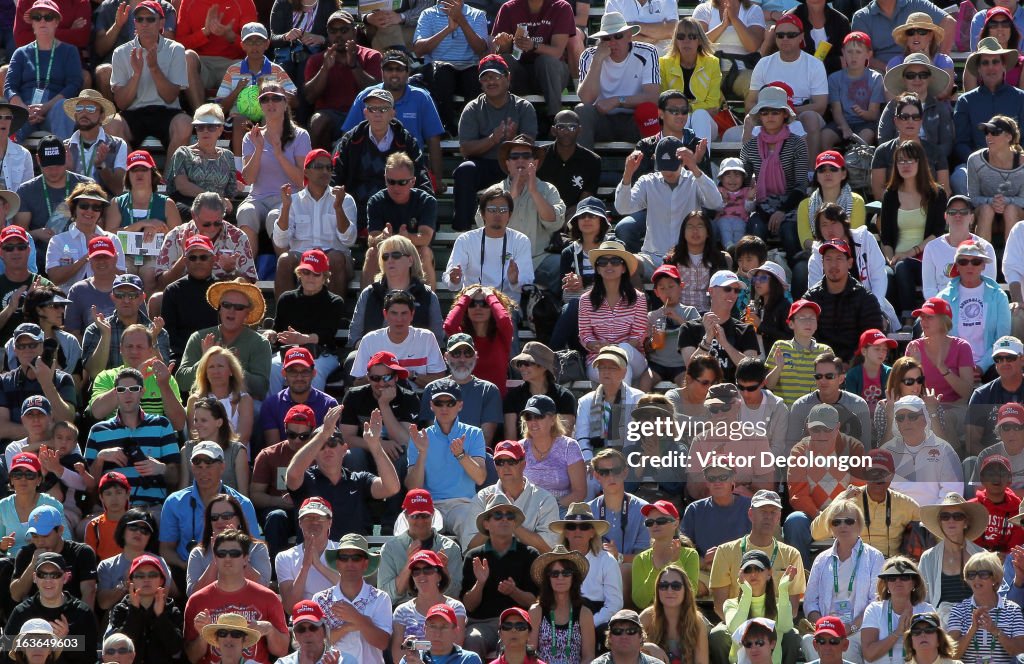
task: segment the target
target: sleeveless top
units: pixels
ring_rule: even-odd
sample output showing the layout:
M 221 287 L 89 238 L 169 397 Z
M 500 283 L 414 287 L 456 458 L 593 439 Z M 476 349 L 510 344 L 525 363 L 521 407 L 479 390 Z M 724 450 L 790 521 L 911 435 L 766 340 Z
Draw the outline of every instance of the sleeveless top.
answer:
M 224 407 L 225 411 L 228 415 L 228 418 L 232 425 L 233 430 L 237 433 L 238 431 L 238 420 L 239 416 L 236 403 L 232 403 L 232 396 L 230 395 L 224 398 L 219 398 L 215 395 L 211 393 L 205 396 L 210 397 L 217 398 Z M 242 397 L 247 395 L 247 392 L 239 392 L 239 401 Z
M 122 194 L 114 198 L 114 202 L 121 214 L 121 220 L 119 228 L 125 228 L 138 221 L 145 219 L 150 219 L 158 221 L 166 221 L 166 206 L 167 196 L 154 192 L 152 195 L 145 217 L 136 217 L 133 208 L 131 197 L 131 191 Z
M 542 619 L 538 639 L 537 655 L 549 664 L 578 664 L 581 660 L 582 639 L 579 618 L 574 610 L 571 625 L 556 625 L 552 630 L 552 621 L 549 615 Z

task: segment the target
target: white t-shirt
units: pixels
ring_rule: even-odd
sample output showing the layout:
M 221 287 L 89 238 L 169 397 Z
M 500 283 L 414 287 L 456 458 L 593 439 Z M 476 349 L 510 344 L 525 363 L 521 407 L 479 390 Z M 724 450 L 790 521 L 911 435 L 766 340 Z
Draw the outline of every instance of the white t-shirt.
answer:
M 959 287 L 958 313 L 956 312 L 958 320 L 956 335 L 971 344 L 975 365 L 979 364 L 989 350 L 985 342 L 985 325 L 984 284 L 971 288 L 964 287 L 961 283 Z
M 316 593 L 313 599 L 322 608 L 328 628 L 333 629 L 343 626 L 345 622 L 335 617 L 331 609 L 332 605 L 341 602 L 351 604 L 363 615 L 369 618 L 374 626 L 388 633 L 389 638 L 393 628 L 392 619 L 392 605 L 389 595 L 365 582 L 355 601 L 351 601 L 343 595 L 337 585 L 327 590 Z M 357 630 L 348 633 L 332 645 L 341 652 L 355 656 L 361 664 L 383 664 L 384 660 L 382 651 L 368 643 L 364 638 L 361 631 Z
M 801 51 L 797 60 L 790 62 L 783 62 L 779 53 L 775 53 L 758 61 L 752 73 L 749 90 L 756 92 L 769 83 L 776 81 L 786 81 L 793 89 L 793 104 L 799 106 L 807 102 L 812 95 L 828 95 L 828 84 L 826 71 L 822 61 L 805 52 Z
M 862 623 L 862 628 L 875 628 L 879 630 L 878 639 L 886 639 L 891 632 L 890 625 L 893 629 L 898 625 L 900 616 L 890 611 L 890 604 L 888 600 L 870 602 L 865 610 Z M 891 650 L 891 655 L 888 650 L 881 658 L 875 660 L 874 664 L 900 664 L 904 661 L 903 652 L 903 639 L 899 639 Z M 936 610 L 929 603 L 923 602 L 913 607 L 913 614 L 929 612 Z
M 532 245 L 530 238 L 522 232 L 512 229 L 506 229 L 504 237 L 491 238 L 484 236 L 484 228 L 478 228 L 461 235 L 455 241 L 444 274 L 444 283 L 450 290 L 459 291 L 467 284 L 478 283 L 499 289 L 515 301 L 519 300 L 522 286 L 534 282 L 533 268 Z M 519 270 L 519 278 L 516 285 L 511 285 L 507 276 L 509 264 L 513 259 L 516 263 Z M 451 284 L 450 273 L 457 265 L 462 267 L 462 281 L 458 284 Z M 481 254 L 481 241 L 482 236 L 484 241 Z M 502 253 L 503 247 L 505 255 L 503 260 Z
M 277 553 L 274 565 L 279 582 L 292 581 L 298 576 L 304 556 L 304 548 L 303 543 Z M 315 566 L 311 566 L 306 578 L 302 599 L 312 599 L 314 594 L 332 587 L 333 582 L 325 577 Z M 327 549 L 333 550 L 339 546 L 336 542 L 328 540 Z M 321 554 L 321 561 L 326 567 L 330 567 L 326 560 L 325 554 Z
M 642 5 L 636 0 L 608 0 L 605 7 L 605 12 L 616 12 L 623 15 L 627 23 L 631 25 L 654 24 L 663 23 L 669 21 L 676 22 L 678 18 L 678 7 L 676 3 L 670 0 L 648 0 Z M 661 55 L 666 55 L 671 45 L 672 39 L 657 41 L 654 45 Z
M 599 100 L 640 94 L 643 85 L 652 84 L 660 85 L 659 53 L 654 46 L 640 42 L 633 42 L 630 52 L 622 62 L 614 62 L 611 57 L 606 58 L 601 66 Z M 591 47 L 585 50 L 580 60 L 580 80 L 585 78 L 596 52 L 596 47 Z M 629 109 L 616 109 L 612 112 L 629 112 Z
M 720 10 L 712 6 L 711 2 L 703 2 L 693 9 L 692 18 L 703 24 L 707 25 L 706 32 L 709 32 L 719 26 L 722 22 Z M 734 28 L 730 25 L 722 33 L 717 40 L 716 49 L 732 54 L 743 55 L 749 52 L 742 44 Z M 766 27 L 764 15 L 761 6 L 751 3 L 750 7 L 744 8 L 741 3 L 738 15 L 739 20 L 745 27 Z M 736 63 L 743 69 L 742 63 Z
M 922 286 L 923 294 L 926 299 L 937 296 L 938 292 L 947 286 L 950 281 L 949 273 L 953 265 L 956 248 L 948 243 L 948 233 L 927 244 L 924 250 L 922 258 Z M 972 233 L 970 237 L 977 243 L 981 245 L 992 260 L 984 266 L 983 275 L 996 281 L 996 254 L 992 245 L 982 238 Z
M 367 362 L 378 351 L 388 351 L 393 353 L 401 366 L 405 368 L 413 375 L 428 373 L 438 373 L 446 370 L 446 365 L 438 345 L 436 337 L 428 330 L 411 327 L 405 340 L 397 344 L 390 340 L 387 327 L 369 333 L 362 338 L 354 362 L 351 374 L 354 378 L 360 378 L 366 375 Z

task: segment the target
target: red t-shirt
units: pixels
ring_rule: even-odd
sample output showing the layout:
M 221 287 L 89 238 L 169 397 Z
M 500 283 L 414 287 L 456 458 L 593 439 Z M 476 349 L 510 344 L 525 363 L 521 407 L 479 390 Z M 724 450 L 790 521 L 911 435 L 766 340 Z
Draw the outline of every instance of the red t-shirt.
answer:
M 333 67 L 329 70 L 327 85 L 315 104 L 315 109 L 328 109 L 340 112 L 342 116 L 346 115 L 353 104 L 356 95 L 364 88 L 357 83 L 350 67 L 343 62 L 343 55 L 339 54 Z M 378 81 L 382 79 L 381 60 L 382 56 L 380 52 L 358 45 L 358 57 L 363 70 Z M 321 52 L 311 56 L 306 62 L 305 71 L 305 80 L 309 81 L 319 72 L 325 55 Z
M 267 484 L 267 494 L 275 497 L 279 497 L 287 493 L 287 489 L 284 483 L 284 472 L 297 451 L 289 447 L 289 440 L 284 440 L 260 451 L 256 458 L 251 479 L 252 483 Z M 285 488 L 280 488 L 278 483 L 279 477 L 282 482 L 280 486 Z
M 865 399 L 869 407 L 869 413 L 873 416 L 875 407 L 877 403 L 884 395 L 884 388 L 881 384 L 881 370 L 874 376 L 869 376 L 866 370 L 862 370 L 863 382 L 863 392 L 860 396 Z
M 514 35 L 518 24 L 526 24 L 529 37 L 537 44 L 550 45 L 553 35 L 564 34 L 570 36 L 575 35 L 576 28 L 572 7 L 564 0 L 547 0 L 541 8 L 540 12 L 534 15 L 530 12 L 528 0 L 511 0 L 500 7 L 492 30 L 492 36 L 503 32 Z M 525 53 L 524 58 L 532 59 L 534 53 Z
M 225 592 L 220 590 L 215 583 L 207 586 L 194 593 L 187 601 L 185 609 L 185 642 L 201 637 L 193 622 L 197 614 L 204 610 L 208 611 L 215 622 L 220 614 L 231 613 L 240 614 L 250 621 L 265 620 L 271 622 L 274 628 L 284 633 L 289 631 L 280 597 L 267 588 L 247 579 L 246 586 L 236 592 Z M 272 661 L 265 638 L 261 638 L 254 647 L 244 650 L 243 657 L 267 664 Z M 213 664 L 219 661 L 219 655 L 212 646 L 208 646 L 206 653 L 197 664 Z
M 253 0 L 182 0 L 178 14 L 175 39 L 187 48 L 196 51 L 200 56 L 219 57 L 239 60 L 246 55 L 241 46 L 240 35 L 242 27 L 248 22 L 258 22 L 258 16 Z M 208 12 L 215 5 L 221 14 L 220 22 L 226 26 L 230 25 L 234 35 L 234 41 L 229 41 L 223 37 L 211 34 L 205 36 L 202 31 L 205 25 Z
M 989 551 L 1002 552 L 1009 552 L 1014 546 L 1024 544 L 1024 528 L 1009 523 L 1009 518 L 1017 516 L 1022 499 L 1010 489 L 1006 489 L 1003 503 L 994 503 L 988 499 L 986 490 L 982 488 L 977 491 L 975 497 L 969 502 L 976 502 L 985 506 L 989 514 L 988 524 L 984 533 L 974 542 Z

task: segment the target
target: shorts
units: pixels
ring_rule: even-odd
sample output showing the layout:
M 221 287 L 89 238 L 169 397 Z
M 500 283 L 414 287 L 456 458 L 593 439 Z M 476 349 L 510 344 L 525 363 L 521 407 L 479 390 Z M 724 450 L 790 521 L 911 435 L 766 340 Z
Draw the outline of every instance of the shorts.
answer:
M 200 55 L 200 62 L 201 66 L 200 71 L 202 82 L 205 90 L 215 89 L 219 88 L 221 82 L 228 68 L 233 64 L 237 62 L 237 59 L 233 59 L 214 56 L 204 56 Z
M 163 106 L 148 106 L 142 108 L 125 111 L 121 114 L 128 125 L 132 138 L 131 143 L 136 146 L 141 145 L 144 139 L 148 137 L 155 138 L 165 146 L 169 143 L 169 132 L 171 123 L 175 117 L 184 113 L 180 109 L 170 108 Z
M 663 381 L 675 382 L 675 379 L 686 370 L 686 366 L 672 367 L 662 365 L 651 360 L 648 360 L 648 368 L 654 373 L 660 376 Z
M 856 122 L 847 122 L 851 130 L 854 134 L 858 134 L 865 129 L 869 129 L 877 131 L 877 125 L 867 122 L 860 121 Z M 824 127 L 830 130 L 841 136 L 842 133 L 836 122 L 830 122 Z

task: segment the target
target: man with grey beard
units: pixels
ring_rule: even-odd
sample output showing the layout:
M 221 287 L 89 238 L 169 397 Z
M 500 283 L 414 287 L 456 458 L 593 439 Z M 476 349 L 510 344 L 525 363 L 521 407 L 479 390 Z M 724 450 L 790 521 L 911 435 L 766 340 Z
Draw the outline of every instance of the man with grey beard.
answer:
M 478 359 L 473 339 L 468 333 L 457 333 L 448 338 L 444 357 L 450 372 L 450 378 L 458 384 L 462 392 L 463 406 L 459 416 L 459 421 L 482 429 L 485 441 L 489 446 L 493 441 L 497 426 L 503 420 L 501 396 L 496 386 L 490 382 L 472 375 Z M 448 376 L 428 384 L 424 390 L 421 401 L 420 421 L 424 424 L 431 424 L 435 420 L 430 408 L 431 399 L 440 381 L 446 381 Z

